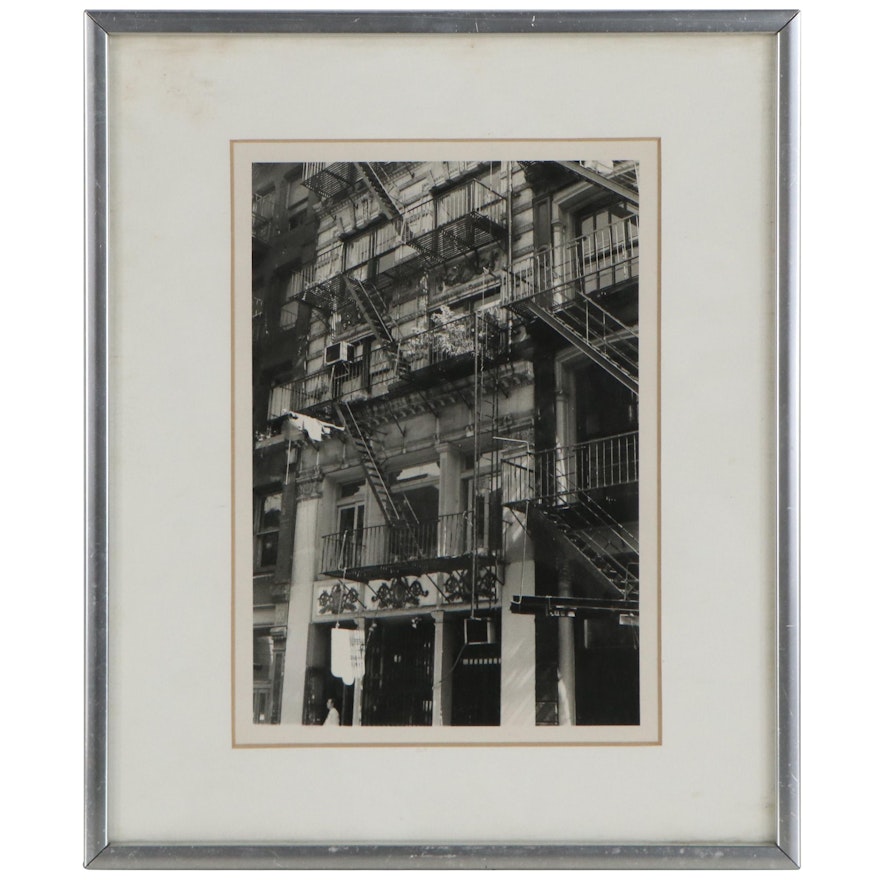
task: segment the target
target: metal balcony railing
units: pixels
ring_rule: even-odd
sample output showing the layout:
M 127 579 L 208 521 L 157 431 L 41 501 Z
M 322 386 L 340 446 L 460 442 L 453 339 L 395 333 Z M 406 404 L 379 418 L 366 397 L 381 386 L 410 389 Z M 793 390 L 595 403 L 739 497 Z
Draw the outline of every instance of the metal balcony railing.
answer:
M 313 191 L 322 199 L 331 199 L 349 191 L 358 179 L 357 171 L 353 163 L 347 162 L 306 162 L 303 166 L 302 182 L 305 187 Z
M 506 207 L 504 197 L 478 180 L 472 180 L 437 197 L 429 197 L 401 211 L 400 215 L 410 236 L 409 240 L 402 241 L 394 224 L 389 222 L 358 236 L 322 249 L 316 258 L 313 277 L 299 294 L 302 299 L 325 302 L 328 309 L 338 310 L 346 290 L 339 280 L 343 273 L 356 280 L 378 283 L 393 280 L 398 270 L 439 262 L 461 253 L 463 248 L 468 249 L 489 243 L 506 226 Z
M 362 573 L 372 568 L 378 569 L 423 560 L 453 559 L 468 554 L 472 535 L 472 516 L 462 511 L 413 524 L 385 524 L 330 534 L 322 538 L 321 574 L 342 576 L 346 573 Z M 499 548 L 480 548 L 485 551 Z
M 272 217 L 262 216 L 258 211 L 252 211 L 252 237 L 264 243 L 268 243 L 272 235 L 273 227 Z
M 552 505 L 562 504 L 577 500 L 578 493 L 588 490 L 637 483 L 639 478 L 639 432 L 629 432 L 556 449 L 521 453 L 505 459 L 502 467 L 504 499 L 509 503 L 529 501 Z
M 502 300 L 506 306 L 527 299 L 538 298 L 541 305 L 551 308 L 574 298 L 577 293 L 583 295 L 603 290 L 637 277 L 639 273 L 639 232 L 637 215 L 630 215 L 605 228 L 584 235 L 570 242 L 534 252 L 515 261 L 502 286 Z
M 373 346 L 368 358 L 320 369 L 292 382 L 292 408 L 297 411 L 366 393 L 383 393 L 388 383 L 398 379 L 410 378 L 419 371 L 464 369 L 473 363 L 478 345 L 481 359 L 487 362 L 500 358 L 506 350 L 507 340 L 506 326 L 488 313 L 474 313 L 460 316 L 444 323 L 405 337 L 396 348 Z
M 274 231 L 273 219 L 275 211 L 275 191 L 264 193 L 255 193 L 252 197 L 252 233 L 253 237 L 263 242 L 268 242 Z
M 267 415 L 268 420 L 272 420 L 280 417 L 290 410 L 291 404 L 291 396 L 294 383 L 289 382 L 273 386 L 270 391 Z
M 396 376 L 396 364 L 391 354 L 380 348 L 375 348 L 370 351 L 368 360 L 361 359 L 347 363 L 324 367 L 292 382 L 292 407 L 295 411 L 304 412 L 311 407 L 318 406 L 359 394 L 369 393 L 375 386 L 389 381 Z
M 399 358 L 404 370 L 410 373 L 433 367 L 439 368 L 472 362 L 478 350 L 481 357 L 491 361 L 504 353 L 507 338 L 506 329 L 495 317 L 487 313 L 473 313 L 460 316 L 409 336 L 402 340 L 399 349 Z
M 356 163 L 352 162 L 305 162 L 303 166 L 303 185 L 310 189 L 324 199 L 332 199 L 345 193 L 350 193 L 360 180 L 360 176 Z M 402 171 L 412 164 L 408 162 L 385 162 L 380 164 L 386 174 L 394 175 Z

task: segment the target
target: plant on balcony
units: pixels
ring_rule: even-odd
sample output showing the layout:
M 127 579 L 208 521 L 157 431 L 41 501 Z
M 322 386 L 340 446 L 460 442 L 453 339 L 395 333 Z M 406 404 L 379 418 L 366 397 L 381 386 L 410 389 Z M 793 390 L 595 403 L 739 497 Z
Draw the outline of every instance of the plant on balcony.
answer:
M 470 326 L 471 322 L 463 319 L 455 314 L 449 306 L 441 305 L 432 319 L 436 330 L 432 335 L 432 342 L 439 352 L 450 357 L 474 352 L 474 341 Z

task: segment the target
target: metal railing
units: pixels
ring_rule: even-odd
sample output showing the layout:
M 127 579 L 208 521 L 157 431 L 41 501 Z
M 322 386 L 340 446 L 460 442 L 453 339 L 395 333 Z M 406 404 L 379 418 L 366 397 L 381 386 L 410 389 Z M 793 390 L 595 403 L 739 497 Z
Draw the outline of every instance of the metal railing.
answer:
M 534 252 L 514 262 L 502 285 L 502 301 L 505 305 L 541 296 L 539 303 L 549 308 L 573 298 L 574 292 L 586 294 L 605 289 L 639 276 L 639 242 L 638 215 L 632 215 L 617 221 L 608 227 L 584 235 L 570 242 Z
M 392 361 L 392 355 L 383 349 L 376 347 L 371 350 L 368 360 L 362 359 L 331 367 L 325 366 L 293 382 L 292 397 L 292 408 L 296 411 L 302 411 L 312 407 L 360 393 L 368 393 L 376 385 L 387 382 L 396 376 L 396 360 Z
M 292 406 L 295 411 L 303 411 L 311 407 L 338 399 L 346 394 L 364 389 L 364 360 L 357 360 L 341 366 L 325 367 L 293 382 Z
M 436 519 L 420 521 L 416 524 L 385 524 L 334 533 L 323 537 L 321 571 L 330 572 L 381 566 L 421 559 L 455 557 L 467 553 L 472 533 L 472 517 L 468 512 L 443 515 Z
M 272 236 L 273 228 L 273 222 L 271 216 L 264 216 L 257 211 L 252 211 L 252 233 L 253 237 L 267 244 Z
M 503 196 L 481 181 L 474 179 L 426 202 L 434 204 L 435 210 L 434 225 L 438 228 L 471 214 L 477 214 L 499 225 L 506 225 L 506 201 Z
M 577 297 L 583 308 L 583 314 L 577 310 L 567 313 L 567 323 L 580 331 L 592 346 L 614 362 L 631 376 L 638 376 L 639 354 L 637 328 L 628 326 L 586 295 L 578 293 Z
M 362 359 L 330 367 L 326 366 L 292 382 L 292 409 L 299 411 L 360 393 L 383 392 L 387 383 L 417 371 L 457 363 L 466 364 L 472 362 L 478 344 L 481 358 L 490 361 L 500 357 L 505 351 L 507 339 L 507 328 L 490 315 L 482 312 L 463 315 L 445 323 L 410 335 L 402 339 L 396 350 L 392 347 L 384 348 L 374 344 L 366 361 Z
M 289 382 L 273 386 L 270 391 L 268 405 L 267 418 L 270 420 L 278 418 L 290 410 L 293 383 Z
M 399 357 L 403 365 L 411 372 L 460 360 L 464 362 L 474 357 L 478 347 L 483 358 L 492 359 L 498 357 L 504 350 L 506 339 L 506 329 L 489 313 L 473 313 L 457 317 L 404 338 L 399 347 Z
M 322 198 L 334 197 L 349 190 L 355 183 L 357 176 L 352 164 L 348 162 L 305 162 L 303 166 L 302 181 L 303 185 L 315 192 Z
M 302 180 L 307 180 L 315 176 L 319 173 L 332 166 L 337 165 L 341 165 L 345 163 L 308 162 L 303 163 L 302 176 Z
M 504 499 L 509 502 L 536 501 L 542 503 L 558 504 L 573 500 L 578 493 L 588 490 L 639 482 L 639 434 L 635 431 L 597 439 L 566 447 L 534 452 L 525 452 L 503 459 L 502 466 Z
M 404 222 L 418 247 L 401 241 L 393 224 L 389 222 L 369 232 L 341 243 L 336 243 L 319 251 L 314 266 L 314 274 L 309 284 L 313 286 L 325 284 L 344 272 L 357 280 L 364 281 L 390 267 L 401 265 L 430 248 L 430 242 L 422 241 L 422 237 L 466 217 L 477 215 L 500 226 L 506 224 L 506 209 L 504 197 L 478 180 L 472 180 L 438 197 L 428 197 L 400 211 Z

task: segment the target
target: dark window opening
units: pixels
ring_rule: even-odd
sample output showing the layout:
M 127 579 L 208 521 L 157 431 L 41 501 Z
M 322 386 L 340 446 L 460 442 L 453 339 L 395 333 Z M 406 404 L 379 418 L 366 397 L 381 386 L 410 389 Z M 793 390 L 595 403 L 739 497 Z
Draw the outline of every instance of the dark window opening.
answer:
M 259 498 L 256 518 L 254 560 L 255 569 L 261 570 L 274 567 L 277 563 L 278 551 L 278 542 L 281 519 L 282 493 L 279 491 L 264 495 Z

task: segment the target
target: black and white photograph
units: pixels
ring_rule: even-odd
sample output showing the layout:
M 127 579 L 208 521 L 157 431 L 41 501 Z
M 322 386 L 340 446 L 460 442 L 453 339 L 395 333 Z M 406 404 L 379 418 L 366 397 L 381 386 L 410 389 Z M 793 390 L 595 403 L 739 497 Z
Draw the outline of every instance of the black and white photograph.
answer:
M 639 321 L 640 311 L 640 160 L 620 158 L 519 161 L 411 161 L 251 162 L 251 214 L 252 624 L 246 640 L 237 632 L 240 660 L 252 652 L 251 696 L 253 727 L 456 728 L 464 741 L 474 728 L 521 731 L 589 732 L 594 741 L 632 738 L 643 720 L 642 676 L 656 664 L 641 662 Z M 333 740 L 340 731 L 316 731 L 309 741 Z M 656 580 L 648 580 L 656 610 Z
M 797 409 L 798 14 L 789 12 L 311 14 L 90 12 L 87 16 L 88 466 L 86 861 L 91 867 L 548 868 L 792 867 L 799 864 Z

